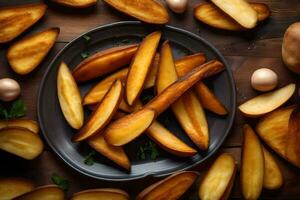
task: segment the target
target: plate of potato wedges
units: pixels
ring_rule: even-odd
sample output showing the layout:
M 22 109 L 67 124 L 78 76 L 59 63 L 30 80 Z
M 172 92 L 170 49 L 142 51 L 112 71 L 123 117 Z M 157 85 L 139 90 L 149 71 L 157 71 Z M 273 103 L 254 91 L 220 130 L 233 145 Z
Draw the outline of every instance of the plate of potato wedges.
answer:
M 176 171 L 188 169 L 201 163 L 213 155 L 222 144 L 229 133 L 235 116 L 236 98 L 235 85 L 231 71 L 224 58 L 217 49 L 204 39 L 190 32 L 170 26 L 157 27 L 133 21 L 115 23 L 99 27 L 85 33 L 75 39 L 65 46 L 56 56 L 50 64 L 44 76 L 40 86 L 38 104 L 38 117 L 43 135 L 50 146 L 64 162 L 77 171 L 91 177 L 104 180 L 121 181 L 139 179 L 150 175 L 155 177 L 164 176 Z

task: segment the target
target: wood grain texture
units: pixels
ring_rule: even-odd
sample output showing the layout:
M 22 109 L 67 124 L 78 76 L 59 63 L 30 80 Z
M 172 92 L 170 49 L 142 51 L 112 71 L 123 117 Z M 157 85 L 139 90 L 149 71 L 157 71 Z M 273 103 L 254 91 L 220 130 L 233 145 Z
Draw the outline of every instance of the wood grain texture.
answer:
M 293 82 L 300 84 L 299 77 L 289 72 L 284 66 L 281 59 L 281 47 L 282 37 L 286 28 L 292 23 L 300 20 L 300 0 L 262 0 L 256 1 L 268 4 L 272 11 L 272 17 L 268 20 L 251 31 L 243 33 L 233 33 L 215 29 L 196 21 L 193 17 L 193 6 L 197 3 L 204 1 L 190 0 L 187 12 L 181 16 L 170 12 L 170 25 L 182 28 L 197 34 L 206 39 L 218 48 L 228 61 L 234 74 L 237 88 L 238 104 L 258 94 L 250 87 L 250 78 L 253 71 L 261 67 L 269 67 L 279 74 L 280 86 Z M 22 91 L 22 97 L 28 109 L 27 118 L 36 119 L 36 106 L 38 89 L 42 77 L 49 63 L 62 47 L 78 35 L 98 26 L 114 22 L 134 19 L 114 10 L 99 0 L 96 6 L 83 10 L 79 10 L 61 7 L 46 1 L 49 7 L 44 18 L 18 38 L 36 33 L 49 27 L 60 27 L 61 31 L 57 43 L 46 58 L 34 72 L 26 76 L 19 76 L 11 70 L 5 58 L 8 45 L 0 45 L 0 78 L 9 77 L 14 78 L 21 83 Z M 115 187 L 123 189 L 133 196 L 156 180 L 149 178 L 135 182 L 117 183 L 99 181 L 83 176 L 66 166 L 47 146 L 46 151 L 38 158 L 30 162 L 20 159 L 0 151 L 0 176 L 19 176 L 33 179 L 37 185 L 51 183 L 50 177 L 53 172 L 57 172 L 71 181 L 71 189 L 68 194 L 85 189 L 99 187 Z M 282 159 L 276 156 L 284 175 L 285 180 L 283 188 L 277 191 L 263 191 L 262 199 L 300 199 L 300 170 L 292 166 Z M 245 119 L 238 111 L 235 122 L 230 134 L 220 152 L 230 152 L 239 162 L 240 158 L 240 149 L 242 141 L 242 127 L 245 122 L 255 125 L 256 120 Z M 194 185 L 182 199 L 197 200 L 197 185 Z M 241 199 L 239 181 L 236 180 L 232 195 L 232 199 Z M 0 1 L 0 7 L 4 6 L 25 4 L 20 0 L 12 0 L 8 1 Z M 195 169 L 201 172 L 201 178 L 214 158 Z M 295 95 L 288 104 L 295 103 L 299 100 Z M 38 2 L 38 0 L 29 0 L 25 2 Z

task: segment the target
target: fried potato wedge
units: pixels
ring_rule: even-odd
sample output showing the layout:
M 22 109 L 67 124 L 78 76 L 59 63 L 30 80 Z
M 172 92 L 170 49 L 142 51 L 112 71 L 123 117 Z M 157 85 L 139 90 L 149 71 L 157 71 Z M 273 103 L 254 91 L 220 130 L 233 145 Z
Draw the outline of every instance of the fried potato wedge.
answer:
M 4 128 L 0 130 L 0 149 L 1 149 L 8 152 L 28 160 L 31 160 L 35 158 L 42 153 L 44 146 L 42 141 L 39 136 L 35 133 L 32 132 L 27 129 L 21 128 Z
M 209 139 L 208 132 L 208 126 L 205 114 L 201 104 L 192 91 L 187 91 L 183 96 L 176 101 L 171 107 L 173 112 L 181 126 L 184 129 L 186 133 L 191 139 L 200 149 L 204 150 L 208 148 Z M 156 88 L 158 95 L 166 88 L 177 80 L 177 74 L 170 46 L 167 40 L 162 46 L 161 51 L 161 57 L 156 83 Z
M 38 187 L 34 189 L 34 190 L 14 199 L 15 200 L 64 200 L 65 193 L 64 192 L 61 188 L 55 185 L 46 185 L 44 186 Z
M 59 68 L 57 78 L 57 87 L 58 97 L 61 109 L 66 120 L 71 127 L 75 129 L 78 129 L 82 127 L 84 121 L 84 117 L 83 108 L 81 104 L 81 99 L 80 92 L 76 83 L 70 71 L 67 66 L 64 62 L 62 62 Z
M 46 4 L 42 3 L 36 3 L 34 4 L 27 4 L 21 6 L 3 7 L 0 10 L 0 43 L 4 43 L 8 42 L 12 40 L 18 36 L 34 24 L 45 14 L 47 8 Z
M 75 142 L 79 142 L 88 138 L 103 130 L 106 125 L 110 122 L 113 116 L 116 112 L 118 108 L 122 98 L 123 92 L 123 88 L 122 84 L 120 80 L 117 80 L 111 87 L 110 89 L 99 104 L 88 120 L 81 129 L 78 134 L 77 134 L 71 139 Z
M 300 168 L 300 160 L 299 155 L 296 154 L 299 152 L 299 145 L 296 145 L 300 142 L 299 133 L 299 125 L 300 121 L 298 111 L 295 106 L 290 106 L 290 107 L 278 109 L 268 114 L 261 119 L 257 125 L 256 129 L 258 134 L 264 141 L 267 144 L 276 152 L 282 157 L 294 165 Z
M 33 35 L 22 39 L 13 44 L 8 50 L 6 56 L 9 63 L 12 69 L 17 73 L 21 75 L 25 75 L 33 71 L 43 60 L 51 49 L 55 43 L 59 33 L 59 28 L 51 28 Z
M 0 200 L 9 200 L 22 195 L 33 190 L 34 189 L 34 185 L 31 181 L 21 178 L 0 178 Z
M 152 24 L 166 24 L 169 20 L 169 16 L 167 11 L 163 5 L 159 2 L 156 0 L 144 0 L 141 4 L 140 0 L 103 0 L 107 3 L 119 11 L 145 22 Z
M 208 200 L 215 200 L 220 199 L 225 200 L 228 199 L 223 197 L 227 195 L 227 191 L 230 195 L 232 184 L 233 184 L 237 169 L 237 165 L 235 160 L 230 154 L 224 153 L 218 157 L 214 162 L 205 176 L 201 183 L 199 187 L 199 199 Z M 229 187 L 229 192 L 228 190 Z
M 204 54 L 202 53 L 197 53 L 195 54 L 189 55 L 175 61 L 176 71 L 178 76 L 180 77 L 184 76 L 191 71 L 196 67 L 197 67 L 205 63 L 206 62 L 206 58 Z
M 84 60 L 74 69 L 72 73 L 74 77 L 77 82 L 82 82 L 90 80 L 109 73 L 129 64 L 134 56 L 138 48 L 138 44 L 129 45 L 116 47 L 115 47 L 101 51 L 89 57 Z
M 126 89 L 126 100 L 129 105 L 133 105 L 133 104 L 143 89 L 146 80 L 151 68 L 153 59 L 154 59 L 159 42 L 161 37 L 161 31 L 157 31 L 150 34 L 145 37 L 140 45 L 136 54 L 131 63 L 127 77 L 125 91 Z
M 246 30 L 244 27 L 239 24 L 232 18 L 225 13 L 212 3 L 199 3 L 194 9 L 194 17 L 198 20 L 210 26 L 221 29 L 233 31 L 241 31 Z M 250 3 L 250 6 L 257 12 L 258 16 L 258 21 L 262 21 L 270 17 L 271 13 L 271 12 L 269 8 L 266 4 L 262 3 Z
M 280 188 L 283 184 L 283 176 L 281 171 L 275 159 L 269 151 L 265 148 L 263 148 L 264 158 L 264 176 L 263 187 L 267 189 L 272 190 Z
M 86 8 L 91 6 L 96 5 L 97 1 L 98 0 L 51 0 L 54 2 L 62 5 L 67 7 L 76 8 Z
M 191 186 L 197 178 L 198 177 L 198 173 L 197 172 L 189 171 L 182 171 L 184 172 L 179 172 L 172 175 L 152 185 L 151 185 L 138 194 L 136 200 L 156 200 L 173 199 L 175 200 L 180 198 Z
M 154 110 L 150 109 L 142 109 L 132 114 L 130 114 L 123 117 L 108 125 L 108 126 L 104 132 L 105 140 L 110 144 L 114 146 L 121 146 L 128 143 L 137 137 L 147 129 L 151 124 L 154 120 L 156 114 Z
M 213 60 L 196 68 L 191 72 L 174 83 L 168 87 L 159 95 L 152 100 L 144 106 L 141 110 L 137 111 L 111 123 L 108 127 L 105 132 L 105 137 L 106 141 L 112 145 L 116 146 L 120 146 L 126 144 L 134 139 L 143 133 L 151 124 L 155 120 L 156 116 L 165 110 L 198 81 L 202 78 L 205 78 L 211 76 L 224 70 L 224 65 L 220 62 L 216 60 Z
M 144 89 L 150 88 L 154 86 L 155 85 L 156 77 L 158 70 L 160 58 L 160 54 L 158 53 L 157 52 L 152 62 L 150 69 L 150 71 L 145 82 Z
M 250 29 L 255 27 L 257 23 L 258 19 L 258 15 L 257 13 L 246 0 L 212 0 L 212 4 L 213 3 L 224 12 L 231 17 L 238 23 L 245 28 Z
M 156 111 L 157 115 L 161 114 L 164 110 L 165 110 L 179 98 L 189 89 L 196 83 L 200 80 L 214 75 L 224 70 L 224 65 L 220 62 L 216 60 L 213 60 L 206 63 L 195 68 L 190 72 L 184 76 L 182 77 L 165 89 L 163 91 L 160 95 L 157 96 L 144 106 L 146 107 L 144 108 L 152 109 Z
M 207 86 L 202 82 L 198 82 L 194 87 L 194 90 L 198 97 L 200 101 L 204 108 L 216 114 L 221 115 L 226 115 L 228 114 L 228 110 L 226 108 L 222 103 Z
M 129 200 L 129 195 L 124 191 L 119 189 L 107 188 L 102 188 L 100 189 L 92 189 L 86 190 L 76 193 L 72 195 L 71 200 Z
M 240 172 L 241 176 L 241 183 L 242 193 L 245 199 L 258 199 L 261 193 L 263 185 L 264 171 L 264 156 L 263 152 L 262 147 L 258 138 L 251 127 L 246 124 L 243 129 L 244 135 L 242 151 L 241 166 Z
M 147 136 L 149 137 L 157 144 L 166 151 L 174 155 L 176 155 L 182 157 L 187 157 L 194 156 L 197 152 L 196 150 L 186 144 L 174 135 L 167 129 L 160 124 L 159 122 L 155 121 L 151 124 L 151 125 L 146 131 Z
M 102 155 L 106 157 L 116 163 L 116 164 L 129 171 L 130 169 L 130 162 L 124 150 L 123 151 L 123 147 L 119 147 L 113 146 L 109 144 L 105 141 L 104 137 L 102 134 L 98 134 L 88 139 L 88 144 L 94 149 Z
M 253 98 L 247 101 L 241 105 L 240 104 L 239 109 L 245 116 L 250 117 L 258 117 L 265 114 L 270 112 L 276 109 L 289 100 L 294 93 L 296 89 L 296 85 L 294 84 L 290 84 L 286 86 L 271 92 L 266 93 Z
M 33 120 L 25 119 L 11 119 L 9 120 L 0 120 L 0 130 L 4 128 L 18 128 L 18 127 L 27 129 L 31 131 L 32 132 L 37 134 L 39 131 L 39 126 L 37 122 Z

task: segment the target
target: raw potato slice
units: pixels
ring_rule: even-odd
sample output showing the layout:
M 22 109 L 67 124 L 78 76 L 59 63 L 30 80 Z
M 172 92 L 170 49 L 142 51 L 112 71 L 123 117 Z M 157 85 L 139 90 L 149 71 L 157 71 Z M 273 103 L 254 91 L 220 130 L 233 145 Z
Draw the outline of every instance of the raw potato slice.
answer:
M 195 91 L 200 101 L 204 108 L 210 111 L 219 115 L 224 115 L 228 114 L 228 112 L 226 108 L 219 100 L 210 90 L 203 82 L 198 82 L 194 87 L 194 91 Z
M 138 111 L 128 115 L 116 121 L 111 123 L 106 130 L 105 134 L 105 138 L 107 142 L 115 146 L 120 146 L 126 144 L 134 139 L 143 133 L 151 124 L 155 120 L 156 116 L 165 110 L 190 88 L 197 82 L 202 78 L 208 77 L 218 73 L 224 70 L 224 65 L 220 62 L 216 60 L 213 60 L 196 68 L 191 72 L 174 83 L 164 90 L 161 94 L 157 96 L 143 107 L 142 109 Z
M 74 69 L 72 73 L 74 78 L 77 82 L 82 82 L 90 80 L 109 73 L 129 64 L 130 63 L 138 48 L 137 44 L 130 45 L 115 47 L 101 51 L 89 57 L 84 60 Z
M 37 3 L 33 4 L 29 4 L 20 6 L 4 7 L 0 9 L 0 43 L 3 43 L 8 42 L 12 40 L 18 36 L 30 27 L 40 19 L 45 13 L 47 8 L 46 4 L 42 3 Z
M 64 190 L 59 187 L 55 185 L 45 185 L 47 186 L 43 186 L 35 188 L 34 190 L 21 196 L 14 199 L 15 200 L 64 200 Z
M 25 75 L 33 71 L 43 60 L 51 49 L 55 43 L 59 33 L 59 28 L 51 28 L 44 31 L 22 39 L 13 44 L 8 50 L 7 55 L 7 59 L 12 69 L 18 74 Z
M 250 5 L 247 1 L 243 0 L 212 0 L 213 3 L 223 11 L 231 17 L 238 23 L 244 27 L 248 29 L 254 28 L 256 26 L 258 19 L 257 13 Z
M 299 126 L 300 120 L 300 115 L 298 109 L 294 106 L 289 107 L 277 110 L 267 115 L 261 119 L 256 128 L 259 135 L 271 148 L 281 156 L 294 165 L 300 168 L 300 159 L 299 155 L 300 149 L 298 144 L 300 140 L 300 130 Z
M 71 200 L 129 200 L 129 195 L 124 191 L 119 189 L 107 188 L 103 188 L 99 189 L 92 189 L 83 191 L 73 194 L 73 197 L 72 195 Z
M 33 190 L 34 188 L 34 184 L 30 181 L 25 179 L 19 178 L 0 178 L 0 200 L 9 200 L 22 195 Z
M 37 134 L 39 131 L 39 126 L 37 122 L 32 120 L 26 119 L 11 119 L 9 120 L 0 120 L 0 130 L 4 128 L 12 128 L 12 127 L 16 128 L 18 127 L 27 129 Z
M 281 171 L 275 159 L 269 151 L 265 148 L 263 148 L 264 156 L 264 178 L 263 187 L 267 189 L 272 190 L 280 188 L 283 184 L 283 176 Z
M 155 55 L 161 36 L 161 32 L 157 31 L 152 33 L 145 37 L 141 44 L 140 45 L 138 50 L 130 66 L 126 81 L 126 98 L 127 102 L 129 105 L 133 105 L 134 101 L 136 100 L 143 89 L 147 76 L 150 71 L 151 65 Z
M 119 11 L 138 19 L 145 22 L 152 24 L 166 24 L 169 20 L 169 16 L 167 11 L 163 5 L 159 2 L 156 0 L 143 0 L 142 2 L 139 0 L 103 0 L 107 3 Z
M 160 54 L 158 53 L 157 52 L 152 63 L 151 68 L 150 66 L 150 71 L 145 82 L 144 90 L 145 89 L 150 88 L 154 86 L 155 85 L 156 77 L 159 65 L 160 58 Z
M 180 198 L 191 186 L 197 178 L 198 177 L 198 173 L 197 172 L 189 171 L 182 171 L 184 172 L 179 172 L 172 175 L 150 186 L 145 189 L 137 196 L 136 200 L 161 200 L 170 199 L 175 200 Z
M 183 96 L 176 101 L 171 107 L 173 112 L 181 126 L 194 143 L 201 149 L 206 150 L 208 147 L 209 140 L 208 131 L 208 127 L 205 114 L 203 109 L 200 103 L 192 91 L 187 91 Z M 157 93 L 159 94 L 166 88 L 177 80 L 177 75 L 173 58 L 170 46 L 168 42 L 165 42 L 162 47 L 161 52 L 161 57 L 157 79 L 156 85 L 157 89 Z
M 230 195 L 232 184 L 233 184 L 237 169 L 237 165 L 235 160 L 230 154 L 224 153 L 218 157 L 210 168 L 200 185 L 199 188 L 199 199 L 204 200 L 224 200 L 228 199 L 223 197 L 227 195 L 227 191 Z
M 154 121 L 151 125 L 146 131 L 147 136 L 151 138 L 157 144 L 166 151 L 172 154 L 182 157 L 187 157 L 194 156 L 197 152 L 196 150 L 187 145 L 174 135 L 171 132 L 156 121 Z
M 227 30 L 236 31 L 240 31 L 247 30 L 239 24 L 233 19 L 221 10 L 218 7 L 211 3 L 199 3 L 194 9 L 194 14 L 195 18 L 204 23 L 213 27 L 222 29 Z M 271 14 L 271 12 L 269 8 L 266 4 L 262 3 L 250 3 L 250 6 L 257 12 L 258 16 L 258 21 L 262 21 L 268 18 Z
M 28 160 L 31 160 L 35 158 L 42 153 L 43 149 L 44 146 L 42 141 L 39 136 L 35 133 L 32 132 L 27 129 L 19 128 L 5 128 L 0 130 L 0 149 L 1 149 L 8 152 Z
M 261 193 L 263 185 L 264 171 L 264 157 L 262 147 L 258 138 L 250 126 L 246 124 L 244 127 L 244 135 L 242 151 L 241 170 L 240 169 L 241 179 L 241 183 L 242 193 L 245 199 L 258 199 Z
M 294 93 L 296 88 L 296 84 L 290 84 L 286 86 L 274 91 L 260 95 L 249 100 L 239 106 L 239 110 L 246 116 L 251 117 L 258 117 L 265 114 L 270 112 L 276 109 L 290 99 L 290 98 Z
M 91 6 L 96 5 L 97 1 L 98 0 L 51 0 L 54 2 L 68 7 L 75 8 L 86 8 Z
M 88 139 L 88 144 L 94 149 L 102 155 L 106 157 L 125 169 L 129 171 L 130 169 L 130 162 L 124 150 L 123 151 L 123 147 L 119 147 L 113 146 L 109 144 L 105 141 L 104 137 L 102 134 L 98 134 Z
M 92 136 L 104 129 L 104 128 L 111 120 L 113 116 L 117 110 L 121 101 L 123 93 L 123 88 L 122 84 L 120 80 L 117 80 L 111 87 L 110 89 L 104 97 L 102 101 L 99 103 L 96 109 L 85 124 L 81 129 L 78 134 L 75 135 L 72 140 L 75 142 L 78 142 L 87 139 L 87 138 Z
M 111 123 L 106 129 L 104 133 L 105 139 L 109 144 L 116 146 L 121 146 L 128 143 L 137 137 L 147 129 L 151 124 L 154 121 L 156 113 L 153 110 L 149 109 L 143 109 L 138 111 L 133 114 L 127 115 L 116 121 Z
M 61 109 L 65 118 L 71 127 L 75 129 L 79 129 L 83 125 L 84 119 L 83 107 L 82 107 L 81 103 L 81 99 L 80 92 L 76 83 L 70 71 L 67 66 L 64 62 L 62 62 L 59 68 L 58 72 L 57 83 L 57 87 L 58 97 Z

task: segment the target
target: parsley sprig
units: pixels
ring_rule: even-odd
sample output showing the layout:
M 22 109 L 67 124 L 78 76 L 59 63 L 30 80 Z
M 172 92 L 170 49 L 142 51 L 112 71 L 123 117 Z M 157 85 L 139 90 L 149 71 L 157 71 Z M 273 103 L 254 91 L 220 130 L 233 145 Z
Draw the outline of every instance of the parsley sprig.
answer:
M 159 157 L 160 154 L 158 149 L 157 148 L 156 144 L 149 140 L 150 141 L 148 141 L 143 145 L 139 146 L 139 148 L 137 152 L 137 155 L 140 160 L 145 160 L 147 158 L 151 158 L 149 159 L 154 160 Z
M 96 151 L 92 150 L 94 151 L 92 151 L 88 154 L 87 155 L 85 158 L 84 163 L 89 166 L 92 166 L 93 165 L 95 161 L 94 156 L 96 155 Z
M 0 119 L 11 119 L 23 117 L 26 113 L 26 107 L 23 101 L 21 100 L 16 100 L 11 104 L 10 109 L 6 109 L 0 102 Z
M 51 177 L 52 182 L 57 185 L 61 188 L 66 191 L 69 190 L 70 186 L 70 182 L 67 180 L 63 178 L 58 174 L 57 173 L 53 173 Z

